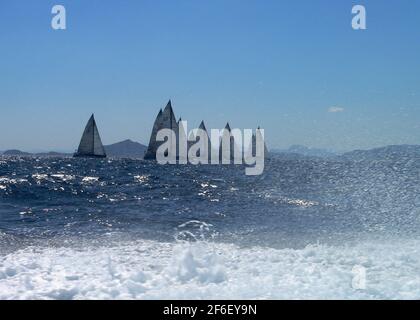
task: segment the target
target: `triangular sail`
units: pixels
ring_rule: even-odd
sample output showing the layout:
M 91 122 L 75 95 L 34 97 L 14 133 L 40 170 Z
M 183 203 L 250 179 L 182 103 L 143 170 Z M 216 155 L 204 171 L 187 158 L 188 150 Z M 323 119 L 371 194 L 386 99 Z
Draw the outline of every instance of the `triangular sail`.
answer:
M 212 149 L 210 137 L 208 133 L 207 129 L 205 125 L 204 120 L 200 123 L 199 129 L 203 130 L 206 133 L 207 137 L 207 157 L 210 162 Z M 197 152 L 197 156 L 200 157 L 201 155 L 201 153 L 199 152 Z M 196 141 L 199 139 L 195 138 Z
M 144 157 L 144 159 L 156 159 L 156 153 L 158 146 L 156 139 L 158 131 L 162 128 L 163 113 L 161 108 L 155 120 L 153 127 L 152 132 L 149 143 L 148 148 Z
M 256 134 L 253 134 L 252 139 L 249 146 L 247 152 L 249 152 L 249 155 L 253 157 L 256 157 L 257 155 L 257 151 L 256 144 L 257 138 Z M 260 140 L 264 141 L 264 158 L 267 159 L 269 158 L 269 152 L 266 144 L 260 130 L 261 130 L 259 126 L 256 132 Z
M 227 123 L 222 133 L 222 136 L 220 140 L 219 153 L 219 159 L 222 161 L 230 161 L 234 159 L 234 154 L 236 146 L 234 137 L 232 135 L 231 128 L 229 123 Z M 227 138 L 229 142 L 227 144 Z
M 163 112 L 163 126 L 164 128 L 174 130 L 176 133 L 178 130 L 178 124 L 176 120 L 175 114 L 174 114 L 171 102 L 171 100 L 169 100 L 169 101 Z
M 172 106 L 170 99 L 164 110 L 159 112 L 154 124 L 147 152 L 146 153 L 144 159 L 149 160 L 156 160 L 156 154 L 159 147 L 163 142 L 157 141 L 157 136 L 158 132 L 162 129 L 170 129 L 174 131 L 177 137 L 176 150 L 179 150 L 178 137 L 179 128 Z
M 77 153 L 76 152 L 75 156 L 82 157 L 106 157 L 105 149 L 102 143 L 98 129 L 93 114 L 86 125 Z
M 205 127 L 204 119 L 200 124 L 199 129 L 206 131 L 206 132 L 208 136 L 206 125 Z

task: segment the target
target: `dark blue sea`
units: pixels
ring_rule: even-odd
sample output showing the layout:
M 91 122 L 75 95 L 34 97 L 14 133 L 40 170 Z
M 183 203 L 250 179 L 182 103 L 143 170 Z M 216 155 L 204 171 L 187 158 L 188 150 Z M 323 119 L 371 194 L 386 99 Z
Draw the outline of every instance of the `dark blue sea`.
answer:
M 140 160 L 100 160 L 53 158 L 0 158 L 0 299 L 255 299 L 341 299 L 369 299 L 420 299 L 420 161 L 409 158 L 357 161 L 338 159 L 287 159 L 275 157 L 266 161 L 265 173 L 260 176 L 246 176 L 244 166 L 204 166 L 162 165 Z M 363 288 L 356 287 L 353 280 L 361 268 L 366 278 Z

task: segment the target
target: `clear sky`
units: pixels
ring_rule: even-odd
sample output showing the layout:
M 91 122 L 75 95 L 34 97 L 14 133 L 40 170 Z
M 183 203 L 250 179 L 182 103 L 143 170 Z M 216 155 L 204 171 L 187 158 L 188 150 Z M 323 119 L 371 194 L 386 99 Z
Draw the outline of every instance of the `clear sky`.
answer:
M 196 127 L 203 118 L 209 128 L 223 128 L 227 120 L 234 128 L 254 128 L 259 125 L 266 130 L 266 139 L 270 147 L 283 148 L 295 144 L 340 150 L 375 147 L 391 144 L 420 144 L 420 0 L 368 0 L 362 1 L 334 0 L 149 0 L 55 0 L 0 0 L 0 150 L 15 148 L 31 151 L 49 150 L 72 151 L 77 148 L 84 127 L 91 113 L 95 114 L 105 145 L 128 138 L 147 143 L 156 113 L 171 97 L 176 115 Z M 354 31 L 351 27 L 351 9 L 354 4 L 364 4 L 367 10 L 367 31 Z M 51 10 L 54 4 L 63 4 L 67 10 L 67 31 L 56 31 L 51 28 Z

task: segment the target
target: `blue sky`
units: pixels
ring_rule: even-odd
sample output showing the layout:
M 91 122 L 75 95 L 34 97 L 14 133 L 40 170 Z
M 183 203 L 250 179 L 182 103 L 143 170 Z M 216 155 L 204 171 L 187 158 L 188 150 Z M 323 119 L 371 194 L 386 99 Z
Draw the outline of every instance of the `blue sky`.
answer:
M 266 130 L 266 139 L 270 147 L 283 148 L 295 144 L 340 150 L 375 147 L 391 144 L 420 144 L 420 0 L 387 1 L 307 0 L 287 1 L 273 0 L 198 0 L 144 1 L 140 0 L 104 1 L 97 0 L 23 1 L 1 0 L 0 5 L 0 149 L 17 148 L 28 150 L 60 150 L 73 151 L 77 147 L 84 127 L 91 113 L 95 113 L 104 144 L 113 143 L 127 138 L 147 143 L 156 113 L 171 97 L 176 114 L 196 127 L 203 118 L 209 128 L 223 128 L 227 120 L 237 128 L 254 128 L 259 125 Z M 364 4 L 367 10 L 367 31 L 354 31 L 351 27 L 351 9 L 354 4 Z M 67 31 L 54 31 L 51 27 L 51 8 L 57 3 L 67 8 Z M 343 112 L 327 112 L 334 107 Z

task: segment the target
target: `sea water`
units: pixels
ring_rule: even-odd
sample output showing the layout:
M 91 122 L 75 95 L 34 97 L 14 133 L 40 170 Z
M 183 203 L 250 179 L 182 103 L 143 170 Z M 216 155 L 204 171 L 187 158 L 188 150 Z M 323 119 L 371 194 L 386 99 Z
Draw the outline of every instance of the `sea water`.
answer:
M 313 159 L 291 160 L 275 158 L 268 161 L 263 176 L 245 176 L 242 166 L 163 166 L 140 160 L 100 160 L 45 158 L 0 158 L 0 299 L 317 299 L 420 299 L 420 163 L 408 158 L 373 161 L 353 161 Z M 354 286 L 355 270 L 364 270 L 365 286 Z

